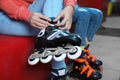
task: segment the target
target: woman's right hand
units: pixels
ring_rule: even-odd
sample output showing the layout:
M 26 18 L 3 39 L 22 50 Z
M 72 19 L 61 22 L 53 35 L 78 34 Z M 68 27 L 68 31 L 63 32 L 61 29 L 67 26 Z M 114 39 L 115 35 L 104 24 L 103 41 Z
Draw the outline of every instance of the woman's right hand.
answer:
M 43 15 L 41 13 L 36 13 L 36 12 L 31 13 L 29 17 L 29 21 L 28 21 L 30 25 L 34 27 L 39 28 L 39 29 L 43 29 L 47 27 L 51 24 L 49 23 L 51 21 L 51 19 Z M 49 21 L 49 22 L 48 22 Z

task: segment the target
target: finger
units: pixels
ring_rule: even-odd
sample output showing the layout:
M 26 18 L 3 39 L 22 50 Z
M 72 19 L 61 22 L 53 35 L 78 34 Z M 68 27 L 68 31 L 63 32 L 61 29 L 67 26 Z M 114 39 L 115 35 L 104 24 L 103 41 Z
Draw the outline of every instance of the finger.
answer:
M 41 23 L 48 26 L 51 24 L 47 21 L 37 18 L 35 21 L 39 23 Z
M 32 26 L 39 29 L 44 29 L 42 27 L 38 27 L 38 25 L 34 24 Z
M 49 21 L 50 23 L 51 19 L 43 15 L 38 17 L 42 19 L 45 21 Z
M 67 22 L 64 27 L 60 27 L 60 29 L 65 30 L 69 30 L 71 27 L 71 22 Z
M 69 23 L 68 25 L 67 23 L 67 30 L 70 30 L 71 29 L 71 25 L 73 25 Z
M 70 30 L 72 25 L 72 20 L 67 23 L 68 25 L 68 30 Z
M 66 25 L 63 27 L 59 27 L 59 29 L 63 30 L 67 30 L 67 26 Z
M 42 27 L 45 28 L 49 26 L 41 23 L 37 23 L 35 24 L 39 26 L 37 27 Z
M 67 19 L 65 17 L 61 23 L 57 23 L 56 26 L 64 26 L 67 21 Z
M 48 27 L 48 25 L 40 23 L 41 22 L 34 21 L 36 22 L 34 22 L 31 24 L 36 26 L 34 27 L 41 28 L 41 27 L 44 28 Z
M 62 16 L 64 15 L 60 14 L 52 21 L 56 22 L 59 21 L 61 17 L 64 17 Z

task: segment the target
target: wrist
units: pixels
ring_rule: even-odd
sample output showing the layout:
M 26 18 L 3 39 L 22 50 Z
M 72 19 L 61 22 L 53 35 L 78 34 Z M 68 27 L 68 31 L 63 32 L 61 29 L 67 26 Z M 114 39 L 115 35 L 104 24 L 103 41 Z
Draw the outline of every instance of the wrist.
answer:
M 74 11 L 74 6 L 72 5 L 68 5 L 65 7 L 70 7 L 71 10 Z
M 66 6 L 70 5 L 74 8 L 77 3 L 77 0 L 64 0 L 64 2 L 65 6 Z
M 32 11 L 28 17 L 28 20 L 27 20 L 30 24 L 31 20 L 31 19 L 34 14 Z
M 18 14 L 18 18 L 19 20 L 23 20 L 28 22 L 30 14 L 31 14 L 31 10 L 30 12 L 26 7 L 21 7 L 19 10 Z

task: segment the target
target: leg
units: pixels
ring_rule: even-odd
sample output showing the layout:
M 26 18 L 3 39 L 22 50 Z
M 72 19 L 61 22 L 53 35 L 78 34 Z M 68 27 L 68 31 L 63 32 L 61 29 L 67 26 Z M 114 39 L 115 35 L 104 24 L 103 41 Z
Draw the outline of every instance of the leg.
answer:
M 73 69 L 70 75 L 70 76 L 80 79 L 91 80 L 96 79 L 96 80 L 101 78 L 101 74 L 97 71 L 95 70 L 90 66 L 86 57 L 86 54 L 84 52 L 84 47 L 83 49 L 82 54 L 78 59 L 74 60 Z M 75 7 L 75 16 L 74 14 L 73 19 L 76 23 L 75 28 L 75 33 L 79 34 L 80 35 L 82 39 L 82 44 L 80 45 L 85 47 L 86 46 L 86 42 L 85 38 L 89 27 L 90 15 L 88 11 L 84 8 L 79 8 L 78 6 L 77 10 Z
M 75 9 L 73 16 L 73 21 L 75 24 L 75 33 L 80 35 L 81 39 L 81 47 L 85 46 L 86 44 L 85 38 L 87 33 L 89 22 L 89 18 L 90 16 L 88 12 L 86 12 L 88 11 L 83 8 L 78 7 L 80 6 L 76 6 Z
M 100 10 L 92 8 L 87 8 L 85 9 L 89 12 L 90 16 L 89 26 L 87 27 L 89 27 L 87 33 L 86 38 L 87 36 L 87 45 L 84 51 L 84 52 L 87 56 L 87 58 L 91 66 L 95 69 L 102 71 L 102 69 L 101 65 L 103 64 L 101 60 L 98 60 L 95 56 L 91 55 L 91 54 L 88 48 L 89 48 L 89 46 L 91 43 L 95 35 L 95 34 L 100 26 L 102 19 L 102 12 Z
M 63 8 L 63 0 L 52 0 L 52 3 L 51 0 L 46 0 L 46 2 L 43 9 L 43 14 L 48 17 L 57 17 L 57 16 Z M 55 79 L 56 80 L 57 77 L 58 78 L 67 74 L 66 67 L 66 65 L 64 61 L 65 60 L 57 62 L 54 60 L 52 60 L 52 67 L 51 78 L 54 80 Z M 61 74 L 59 72 L 61 71 L 65 71 Z M 55 76 L 55 74 L 56 74 L 56 75 Z M 57 80 L 58 80 L 59 79 L 57 79 Z
M 60 1 L 56 0 L 51 0 L 53 1 L 49 0 L 46 0 L 46 1 L 43 8 L 43 14 L 48 17 L 57 17 L 59 13 L 60 13 L 64 6 L 63 4 L 63 0 L 58 0 Z
M 102 12 L 100 10 L 91 8 L 87 8 L 85 9 L 89 12 L 90 16 L 89 26 L 86 37 L 87 37 L 87 38 L 89 42 L 92 42 L 93 39 L 95 34 L 96 34 L 97 31 L 100 26 L 102 19 Z

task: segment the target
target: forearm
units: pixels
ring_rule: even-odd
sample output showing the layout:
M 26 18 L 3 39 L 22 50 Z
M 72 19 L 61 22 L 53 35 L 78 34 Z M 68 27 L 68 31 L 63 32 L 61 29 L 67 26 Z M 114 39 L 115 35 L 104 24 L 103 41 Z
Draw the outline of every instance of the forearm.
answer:
M 19 20 L 23 20 L 28 21 L 28 18 L 31 12 L 27 9 L 28 8 L 24 6 L 20 6 L 16 5 L 14 1 L 12 0 L 0 0 L 0 9 L 4 11 L 9 17 Z
M 65 6 L 70 5 L 74 7 L 76 5 L 77 1 L 78 0 L 64 0 L 64 2 Z

